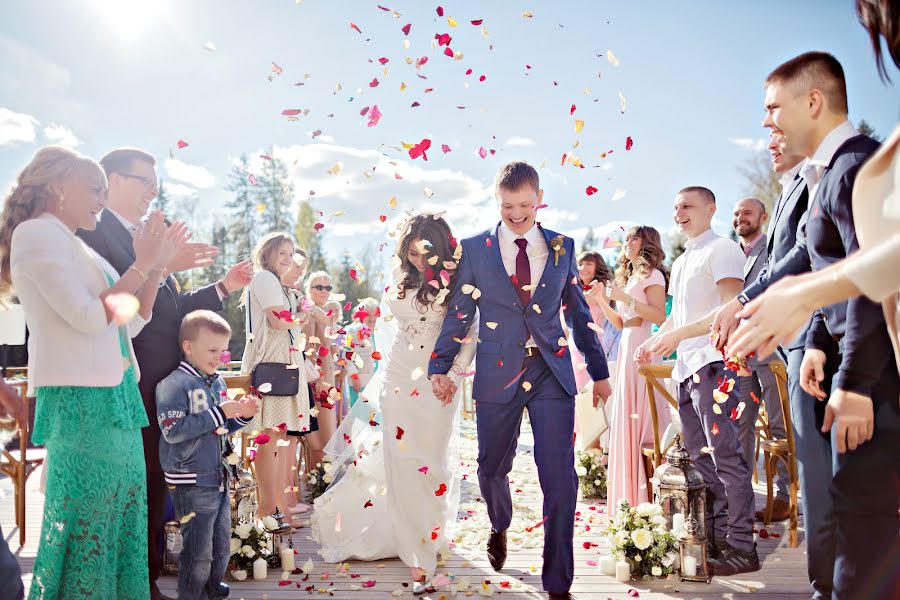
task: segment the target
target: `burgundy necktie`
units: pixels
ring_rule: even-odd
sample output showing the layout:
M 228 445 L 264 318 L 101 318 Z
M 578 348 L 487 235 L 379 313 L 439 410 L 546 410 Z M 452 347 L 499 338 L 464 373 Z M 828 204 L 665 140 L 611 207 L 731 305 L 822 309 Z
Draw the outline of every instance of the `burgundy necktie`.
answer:
M 529 291 L 524 290 L 522 286 L 530 286 L 531 282 L 531 276 L 530 261 L 526 252 L 527 240 L 523 238 L 519 238 L 514 241 L 519 248 L 516 258 L 515 277 L 516 280 L 514 284 L 521 300 L 523 308 L 529 304 L 531 295 Z

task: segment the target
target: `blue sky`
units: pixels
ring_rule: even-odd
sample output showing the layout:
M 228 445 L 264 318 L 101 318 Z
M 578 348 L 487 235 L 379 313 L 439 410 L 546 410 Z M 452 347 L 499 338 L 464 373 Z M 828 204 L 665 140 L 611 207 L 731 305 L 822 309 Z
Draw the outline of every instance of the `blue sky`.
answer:
M 665 230 L 671 227 L 670 207 L 676 190 L 687 185 L 707 185 L 718 195 L 722 231 L 733 203 L 741 197 L 743 182 L 736 169 L 767 137 L 761 126 L 764 76 L 779 63 L 809 49 L 834 52 L 846 70 L 852 121 L 864 118 L 884 136 L 896 125 L 900 88 L 884 86 L 878 79 L 865 33 L 855 20 L 852 1 L 662 2 L 453 2 L 389 1 L 385 3 L 325 0 L 214 1 L 50 0 L 4 4 L 0 33 L 0 184 L 6 189 L 39 146 L 63 142 L 96 159 L 117 145 L 139 146 L 159 157 L 159 174 L 186 203 L 196 203 L 195 228 L 201 232 L 220 215 L 229 171 L 241 152 L 251 156 L 251 172 L 260 166 L 263 149 L 272 145 L 289 166 L 299 201 L 315 190 L 314 206 L 325 213 L 323 236 L 331 257 L 381 243 L 407 209 L 447 209 L 447 219 L 461 236 L 496 222 L 491 186 L 495 171 L 507 160 L 524 159 L 539 167 L 548 207 L 540 215 L 545 225 L 579 237 L 588 225 L 615 231 L 621 222 L 643 222 Z M 410 159 L 399 145 L 432 139 L 427 161 Z M 432 38 L 447 32 L 460 61 L 445 56 Z M 383 115 L 377 126 L 367 127 L 360 110 L 376 103 Z M 578 155 L 587 168 L 559 164 L 563 153 Z M 294 122 L 281 114 L 286 109 L 309 109 Z M 429 59 L 419 70 L 404 60 Z M 575 118 L 585 121 L 581 133 L 575 133 Z M 631 151 L 624 150 L 628 135 L 635 141 Z M 393 195 L 399 203 L 395 211 L 387 205 Z M 327 172 L 340 160 L 340 173 Z M 497 153 L 478 156 L 480 147 Z M 177 150 L 179 138 L 190 145 Z M 586 196 L 587 185 L 599 190 Z

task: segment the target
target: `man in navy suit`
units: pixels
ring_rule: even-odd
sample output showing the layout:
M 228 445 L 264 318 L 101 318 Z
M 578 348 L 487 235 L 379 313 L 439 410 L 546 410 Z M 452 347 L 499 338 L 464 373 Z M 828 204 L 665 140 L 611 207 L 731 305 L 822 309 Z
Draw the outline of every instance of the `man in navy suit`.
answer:
M 824 308 L 815 315 L 806 337 L 806 350 L 799 373 L 801 387 L 820 400 L 829 399 L 822 414 L 806 403 L 794 417 L 794 423 L 811 439 L 816 428 L 831 435 L 824 441 L 828 452 L 817 451 L 809 444 L 797 442 L 808 521 L 814 519 L 821 525 L 809 540 L 809 548 L 832 553 L 834 569 L 832 581 L 813 581 L 816 598 L 896 598 L 900 570 L 898 546 L 900 491 L 900 384 L 881 306 L 863 296 Z M 782 152 L 807 156 L 801 175 L 809 187 L 810 200 L 806 228 L 809 262 L 813 271 L 824 269 L 858 250 L 852 211 L 851 192 L 860 166 L 878 149 L 878 142 L 857 132 L 848 120 L 846 84 L 842 67 L 833 56 L 822 52 L 807 52 L 777 67 L 766 80 L 766 118 L 763 125 L 783 133 Z M 813 475 L 826 481 L 808 481 Z M 827 494 L 817 493 L 826 484 Z
M 197 309 L 222 310 L 223 298 L 247 285 L 251 276 L 247 261 L 234 265 L 222 280 L 193 292 L 181 292 L 171 273 L 210 264 L 217 251 L 214 247 L 199 243 L 192 243 L 169 264 L 165 273 L 153 273 L 160 287 L 152 312 L 152 319 L 132 342 L 141 373 L 139 387 L 150 422 L 154 422 L 156 412 L 155 391 L 157 384 L 174 370 L 180 362 L 179 331 L 183 316 Z M 109 180 L 107 207 L 101 214 L 97 228 L 91 231 L 80 230 L 76 233 L 122 275 L 134 259 L 132 229 L 144 216 L 158 191 L 154 157 L 138 149 L 120 148 L 110 152 L 100 162 Z M 156 585 L 160 572 L 162 559 L 160 547 L 164 524 L 165 483 L 159 457 L 160 431 L 158 427 L 146 427 L 142 429 L 147 477 L 148 509 L 148 558 L 151 600 L 165 599 Z
M 574 572 L 573 543 L 577 482 L 574 466 L 574 400 L 577 390 L 560 315 L 562 310 L 593 381 L 594 404 L 611 396 L 605 354 L 589 324 L 593 322 L 577 277 L 574 240 L 541 227 L 534 219 L 543 196 L 536 170 L 525 162 L 512 162 L 500 169 L 494 186 L 502 221 L 491 229 L 462 241 L 462 255 L 457 270 L 454 294 L 429 365 L 429 377 L 439 399 L 453 392 L 447 373 L 478 309 L 480 322 L 473 395 L 475 400 L 479 449 L 477 474 L 492 526 L 488 547 L 489 560 L 496 571 L 502 569 L 506 558 L 506 531 L 513 515 L 508 476 L 515 456 L 523 409 L 528 409 L 535 445 L 535 457 L 544 498 L 543 507 L 545 540 L 542 577 L 543 586 L 554 599 L 568 598 Z M 466 286 L 473 286 L 481 292 L 478 296 Z

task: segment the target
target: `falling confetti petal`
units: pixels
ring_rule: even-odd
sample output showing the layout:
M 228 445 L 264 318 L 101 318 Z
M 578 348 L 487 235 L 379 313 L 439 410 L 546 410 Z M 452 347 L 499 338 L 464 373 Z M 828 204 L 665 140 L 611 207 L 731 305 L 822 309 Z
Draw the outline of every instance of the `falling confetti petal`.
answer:
M 616 189 L 610 201 L 615 202 L 621 199 L 626 196 L 626 191 L 620 188 Z
M 185 524 L 187 523 L 196 516 L 196 512 L 191 512 L 187 514 L 180 518 L 180 522 L 181 524 Z
M 597 193 L 598 189 L 594 186 L 587 186 L 587 187 L 585 191 L 588 196 L 590 196 L 596 193 Z
M 126 293 L 109 294 L 104 300 L 104 304 L 111 315 L 112 319 L 116 326 L 121 326 L 131 321 L 136 315 L 140 308 L 140 302 L 134 295 Z
M 633 141 L 632 139 L 629 135 L 626 140 L 625 147 L 626 151 L 630 151 L 633 146 Z
M 620 63 L 619 59 L 615 55 L 612 50 L 607 50 L 607 58 L 609 63 L 614 67 L 618 67 Z
M 621 111 L 624 115 L 625 112 L 627 107 L 627 103 L 625 98 L 621 91 L 619 91 L 618 94 L 620 102 L 621 110 Z
M 213 53 L 217 52 L 216 51 L 216 47 L 214 43 L 210 41 L 203 44 L 203 48 Z
M 577 133 L 581 132 L 584 126 L 584 120 L 578 119 L 575 122 L 575 132 Z

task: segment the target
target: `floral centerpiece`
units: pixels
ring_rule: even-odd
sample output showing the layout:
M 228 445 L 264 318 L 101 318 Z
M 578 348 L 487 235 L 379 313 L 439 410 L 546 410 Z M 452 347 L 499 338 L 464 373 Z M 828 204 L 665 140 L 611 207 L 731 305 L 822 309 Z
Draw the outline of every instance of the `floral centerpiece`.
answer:
M 606 498 L 606 470 L 602 463 L 603 452 L 597 448 L 589 448 L 584 451 L 578 451 L 576 455 L 576 473 L 579 479 L 579 486 L 584 497 L 593 497 Z
M 247 578 L 248 573 L 252 573 L 252 563 L 260 557 L 267 560 L 270 553 L 269 541 L 270 531 L 279 527 L 277 522 L 272 516 L 266 516 L 263 520 L 263 528 L 251 523 L 240 523 L 233 528 L 233 534 L 230 540 L 230 555 L 227 571 L 234 580 L 241 581 Z
M 313 501 L 324 493 L 328 486 L 334 479 L 332 459 L 328 456 L 324 456 L 321 462 L 316 463 L 315 468 L 309 472 L 308 477 L 309 489 L 308 489 L 310 501 Z
M 612 555 L 618 559 L 631 562 L 633 573 L 648 580 L 652 577 L 660 577 L 674 573 L 678 567 L 678 542 L 676 536 L 666 529 L 666 519 L 662 513 L 662 507 L 653 503 L 642 503 L 635 507 L 631 507 L 626 499 L 622 499 L 617 512 L 606 531 Z

